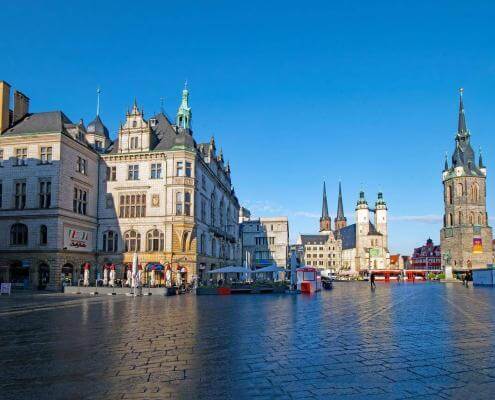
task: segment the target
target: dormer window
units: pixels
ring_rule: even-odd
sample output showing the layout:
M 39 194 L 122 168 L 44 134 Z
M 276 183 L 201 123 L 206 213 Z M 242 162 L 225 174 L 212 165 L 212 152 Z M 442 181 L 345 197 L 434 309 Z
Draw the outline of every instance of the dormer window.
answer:
M 132 126 L 134 128 L 138 127 L 137 126 L 137 121 L 133 121 Z

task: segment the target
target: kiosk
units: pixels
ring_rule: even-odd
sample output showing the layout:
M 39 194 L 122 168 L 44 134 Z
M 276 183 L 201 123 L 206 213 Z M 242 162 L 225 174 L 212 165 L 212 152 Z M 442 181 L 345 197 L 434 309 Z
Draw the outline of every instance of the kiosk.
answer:
M 321 274 L 319 270 L 315 268 L 311 267 L 303 267 L 297 269 L 297 288 L 300 292 L 305 293 L 312 293 L 320 291 L 322 286 L 321 281 Z

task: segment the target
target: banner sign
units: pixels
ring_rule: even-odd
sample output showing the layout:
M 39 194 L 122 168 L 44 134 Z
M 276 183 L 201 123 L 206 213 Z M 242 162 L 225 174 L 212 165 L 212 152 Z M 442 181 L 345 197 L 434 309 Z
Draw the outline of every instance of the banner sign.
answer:
M 480 238 L 473 238 L 473 254 L 478 254 L 483 253 L 482 239 Z
M 0 294 L 11 294 L 11 283 L 1 283 L 0 288 Z
M 64 247 L 70 250 L 84 251 L 88 252 L 91 251 L 91 232 L 83 230 L 71 228 L 64 228 Z

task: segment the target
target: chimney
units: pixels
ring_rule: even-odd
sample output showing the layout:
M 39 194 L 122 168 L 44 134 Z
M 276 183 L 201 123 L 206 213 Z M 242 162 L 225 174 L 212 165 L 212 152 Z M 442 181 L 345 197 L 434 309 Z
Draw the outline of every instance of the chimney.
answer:
M 0 134 L 4 132 L 5 130 L 9 128 L 10 124 L 10 111 L 9 107 L 10 99 L 10 85 L 4 81 L 0 81 Z
M 22 93 L 16 90 L 14 92 L 14 103 L 13 120 L 12 124 L 15 124 L 27 115 L 29 111 L 29 98 Z

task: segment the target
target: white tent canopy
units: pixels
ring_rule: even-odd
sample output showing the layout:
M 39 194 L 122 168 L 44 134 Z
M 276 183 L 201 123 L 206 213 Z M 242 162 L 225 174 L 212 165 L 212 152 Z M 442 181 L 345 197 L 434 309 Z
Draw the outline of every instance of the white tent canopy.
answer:
M 248 272 L 246 268 L 245 267 L 235 266 L 229 266 L 221 268 L 212 270 L 207 272 L 208 274 L 223 273 L 246 273 Z
M 277 272 L 281 272 L 285 271 L 285 268 L 279 267 L 274 264 L 270 266 L 269 266 L 259 269 L 250 272 L 253 273 L 264 273 Z

